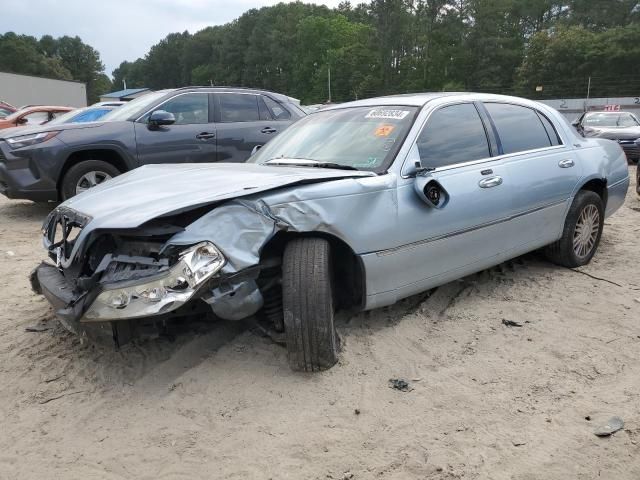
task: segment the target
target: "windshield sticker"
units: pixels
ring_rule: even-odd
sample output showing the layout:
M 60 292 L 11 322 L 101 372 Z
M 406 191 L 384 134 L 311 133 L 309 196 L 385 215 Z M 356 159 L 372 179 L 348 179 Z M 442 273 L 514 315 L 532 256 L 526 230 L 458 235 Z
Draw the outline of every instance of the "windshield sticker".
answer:
M 385 141 L 382 147 L 383 151 L 390 151 L 392 148 L 395 142 L 395 140 L 394 138 L 390 138 Z
M 388 119 L 401 120 L 405 118 L 410 112 L 410 111 L 395 109 L 374 109 L 369 112 L 364 118 L 377 119 Z
M 384 124 L 377 127 L 374 133 L 376 137 L 386 137 L 390 135 L 393 131 L 395 127 L 392 125 Z

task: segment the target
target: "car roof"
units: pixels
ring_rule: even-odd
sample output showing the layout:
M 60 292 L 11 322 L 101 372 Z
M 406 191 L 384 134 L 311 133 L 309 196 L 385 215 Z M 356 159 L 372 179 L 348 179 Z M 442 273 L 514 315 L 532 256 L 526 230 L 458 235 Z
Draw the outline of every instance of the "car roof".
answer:
M 267 94 L 270 96 L 282 101 L 298 103 L 298 100 L 292 97 L 279 93 L 267 90 L 247 87 L 227 86 L 189 86 L 166 90 L 166 91 L 171 93 L 181 91 L 203 90 L 213 92 L 238 92 L 260 94 Z
M 18 112 L 31 111 L 40 111 L 57 110 L 61 110 L 70 111 L 75 109 L 74 107 L 56 106 L 39 105 L 37 106 L 33 106 L 24 108 Z
M 434 99 L 448 98 L 452 100 L 477 101 L 496 101 L 501 102 L 516 103 L 533 107 L 540 108 L 541 104 L 533 101 L 518 97 L 502 95 L 468 92 L 427 92 L 423 93 L 412 93 L 377 97 L 329 106 L 320 110 L 323 111 L 348 107 L 363 106 L 398 105 L 422 107 Z

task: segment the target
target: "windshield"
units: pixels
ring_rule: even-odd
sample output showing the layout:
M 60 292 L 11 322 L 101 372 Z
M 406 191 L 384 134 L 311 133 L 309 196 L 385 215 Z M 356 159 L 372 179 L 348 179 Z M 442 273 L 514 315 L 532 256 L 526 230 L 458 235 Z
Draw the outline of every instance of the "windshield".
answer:
M 413 121 L 416 107 L 398 106 L 366 106 L 321 111 L 312 114 L 295 123 L 276 138 L 268 143 L 247 161 L 254 163 L 276 163 L 280 160 L 293 164 L 295 160 L 331 163 L 347 167 L 378 172 L 386 170 L 405 137 Z
M 637 120 L 632 114 L 625 112 L 618 113 L 599 113 L 587 115 L 584 120 L 584 125 L 592 127 L 629 127 L 638 126 L 639 124 Z
M 104 121 L 119 121 L 126 120 L 134 115 L 144 113 L 149 107 L 167 94 L 167 90 L 163 90 L 144 95 L 133 100 L 121 106 L 104 116 L 101 120 Z
M 58 125 L 68 123 L 91 122 L 99 120 L 108 113 L 113 110 L 113 108 L 107 107 L 101 107 L 97 108 L 93 107 L 86 107 L 86 108 L 74 110 L 57 117 L 53 120 L 47 123 L 47 125 Z

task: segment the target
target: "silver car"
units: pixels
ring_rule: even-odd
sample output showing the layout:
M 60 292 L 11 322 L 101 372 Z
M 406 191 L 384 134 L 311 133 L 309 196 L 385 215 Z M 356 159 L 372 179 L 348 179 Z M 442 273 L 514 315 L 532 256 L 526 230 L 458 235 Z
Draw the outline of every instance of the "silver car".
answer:
M 338 359 L 339 341 L 334 325 L 336 310 L 373 310 L 544 246 L 550 260 L 569 268 L 588 264 L 597 250 L 605 219 L 623 204 L 630 180 L 624 155 L 618 143 L 598 138 L 582 138 L 555 110 L 533 101 L 496 95 L 435 93 L 383 97 L 333 106 L 303 118 L 257 152 L 247 163 L 148 165 L 126 173 L 59 205 L 43 225 L 44 242 L 53 263 L 40 265 L 31 276 L 34 290 L 47 296 L 64 325 L 78 333 L 93 325 L 105 327 L 120 344 L 138 330 L 163 327 L 184 315 L 213 315 L 232 321 L 254 316 L 285 340 L 292 369 L 313 372 L 331 367 Z
M 607 111 L 595 111 L 593 112 L 587 112 L 573 122 L 572 124 L 583 136 L 604 138 L 617 141 L 624 151 L 630 163 L 637 163 L 640 156 L 640 122 L 634 114 L 629 112 L 615 111 L 611 112 Z

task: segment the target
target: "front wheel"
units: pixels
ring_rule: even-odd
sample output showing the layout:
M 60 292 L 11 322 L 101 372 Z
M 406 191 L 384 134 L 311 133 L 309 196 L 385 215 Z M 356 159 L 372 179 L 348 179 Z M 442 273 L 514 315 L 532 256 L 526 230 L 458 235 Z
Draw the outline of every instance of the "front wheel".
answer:
M 571 268 L 582 266 L 589 263 L 598 248 L 604 224 L 604 208 L 602 200 L 599 195 L 594 192 L 582 190 L 575 197 L 567 215 L 562 236 L 558 241 L 547 247 L 546 253 L 550 260 L 558 264 Z
M 62 181 L 60 193 L 63 201 L 72 197 L 98 185 L 122 173 L 114 166 L 106 162 L 99 160 L 87 160 L 79 163 L 70 168 L 66 173 Z
M 315 372 L 328 369 L 338 361 L 338 349 L 339 341 L 334 325 L 334 303 L 330 243 L 324 239 L 318 238 L 299 238 L 289 242 L 285 249 L 282 268 L 283 307 L 285 336 L 287 345 L 289 365 L 295 371 Z

